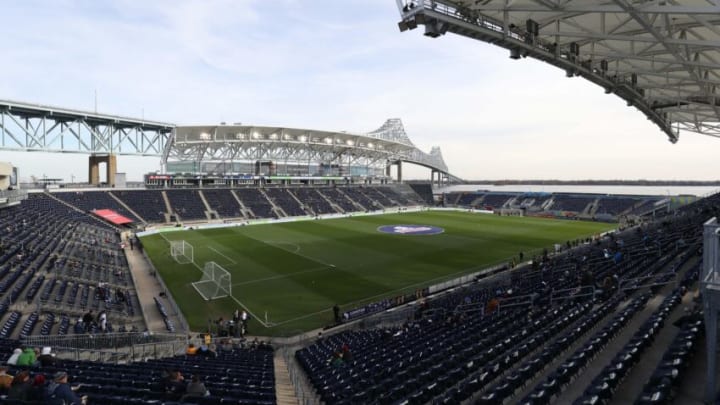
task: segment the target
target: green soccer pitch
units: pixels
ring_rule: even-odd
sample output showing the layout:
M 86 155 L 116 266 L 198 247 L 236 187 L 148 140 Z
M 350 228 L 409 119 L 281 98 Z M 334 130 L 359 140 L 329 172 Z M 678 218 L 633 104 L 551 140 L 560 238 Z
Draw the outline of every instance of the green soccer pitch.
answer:
M 528 259 L 532 252 L 560 243 L 597 234 L 615 228 L 614 224 L 581 221 L 499 216 L 448 211 L 419 212 L 343 218 L 160 233 L 143 237 L 142 242 L 151 260 L 186 317 L 191 328 L 196 331 L 206 330 L 208 319 L 230 318 L 233 311 L 242 304 L 254 316 L 248 329 L 251 334 L 269 336 L 287 336 L 331 324 L 333 319 L 332 308 L 337 303 L 343 311 L 388 297 L 393 297 L 510 260 L 522 251 Z M 212 260 L 231 273 L 232 297 L 204 301 L 191 283 L 200 280 L 202 265 Z M 418 224 L 444 228 L 444 233 L 432 235 L 388 234 L 377 231 L 381 225 Z M 169 240 L 184 240 L 193 246 L 195 263 L 179 264 L 170 256 Z M 264 322 L 267 316 L 269 327 L 263 326 L 257 318 Z

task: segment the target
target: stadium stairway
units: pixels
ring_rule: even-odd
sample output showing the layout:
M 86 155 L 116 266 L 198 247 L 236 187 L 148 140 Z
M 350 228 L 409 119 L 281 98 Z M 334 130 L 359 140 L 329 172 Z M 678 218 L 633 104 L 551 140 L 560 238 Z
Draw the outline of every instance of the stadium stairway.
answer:
M 123 201 L 111 192 L 108 192 L 108 195 L 115 200 L 123 207 L 135 216 L 141 220 L 145 223 L 147 223 L 147 221 L 142 217 L 128 205 Z
M 245 219 L 256 218 L 256 216 L 253 211 L 242 202 L 242 201 L 235 192 L 234 190 L 230 190 L 230 192 L 235 199 L 239 205 L 241 209 L 241 213 L 242 213 Z
M 258 190 L 263 197 L 270 203 L 273 208 L 272 209 L 273 211 L 279 218 L 288 217 L 288 214 L 278 205 L 275 202 L 262 188 L 258 188 Z
M 290 377 L 286 361 L 280 350 L 275 352 L 273 360 L 274 364 L 275 385 L 276 399 L 277 405 L 298 405 L 299 402 L 292 383 Z
M 165 222 L 170 222 L 170 217 L 174 212 L 174 211 L 170 203 L 170 201 L 167 195 L 166 191 L 162 190 L 164 191 L 161 191 L 161 195 L 165 205 L 166 209 L 165 218 Z
M 658 334 L 654 340 L 653 346 L 645 353 L 634 367 L 629 372 L 621 384 L 617 388 L 613 399 L 615 402 L 622 403 L 632 404 L 641 393 L 646 382 L 662 359 L 665 350 L 672 342 L 678 330 L 672 326 L 674 322 L 684 315 L 684 309 L 692 305 L 692 298 L 693 294 L 688 293 L 683 296 L 681 303 L 670 314 L 665 322 L 665 326 Z
M 205 216 L 206 214 L 208 220 L 216 219 L 220 217 L 216 210 L 213 209 L 208 202 L 202 190 L 198 190 L 198 194 L 205 208 Z
M 305 203 L 301 200 L 294 194 L 290 188 L 287 189 L 289 196 L 290 194 L 291 198 L 295 200 L 305 212 L 308 215 L 315 215 L 318 213 L 313 212 L 309 205 Z

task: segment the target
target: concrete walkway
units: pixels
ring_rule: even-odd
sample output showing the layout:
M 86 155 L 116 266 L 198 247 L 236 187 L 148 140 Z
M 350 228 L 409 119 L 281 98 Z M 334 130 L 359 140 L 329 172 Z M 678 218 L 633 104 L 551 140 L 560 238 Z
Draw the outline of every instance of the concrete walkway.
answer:
M 164 292 L 161 285 L 156 276 L 153 267 L 148 262 L 140 249 L 136 248 L 131 250 L 128 246 L 125 251 L 133 281 L 135 285 L 138 297 L 148 331 L 155 332 L 168 332 L 162 317 L 155 303 L 154 298 Z M 180 324 L 176 316 L 172 316 L 171 320 L 177 328 Z M 165 305 L 168 312 L 172 315 L 172 309 L 169 305 Z

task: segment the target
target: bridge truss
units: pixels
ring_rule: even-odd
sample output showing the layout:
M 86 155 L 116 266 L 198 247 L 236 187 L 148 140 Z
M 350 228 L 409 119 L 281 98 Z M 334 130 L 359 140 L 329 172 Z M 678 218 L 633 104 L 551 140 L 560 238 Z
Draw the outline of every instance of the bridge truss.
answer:
M 271 161 L 286 164 L 308 165 L 318 163 L 351 167 L 368 167 L 383 172 L 388 165 L 406 162 L 421 165 L 443 175 L 450 181 L 459 181 L 460 179 L 450 174 L 439 147 L 433 147 L 430 153 L 425 153 L 414 145 L 407 135 L 400 119 L 389 119 L 378 129 L 366 134 L 358 134 L 307 129 L 240 125 L 176 126 L 173 142 L 166 147 L 162 160 L 163 165 L 181 162 L 194 162 L 193 167 L 234 167 L 233 162 Z
M 81 153 L 95 155 L 126 155 L 160 157 L 163 169 L 170 162 L 193 162 L 196 168 L 215 163 L 269 161 L 302 164 L 319 164 L 375 168 L 382 171 L 389 165 L 408 162 L 424 166 L 452 181 L 460 180 L 448 172 L 448 168 L 438 147 L 426 153 L 415 146 L 407 135 L 400 119 L 391 119 L 378 129 L 367 134 L 356 134 L 305 129 L 234 125 L 178 126 L 174 124 L 21 102 L 0 100 L 0 150 Z
M 671 0 L 665 1 L 590 0 L 396 0 L 402 19 L 399 24 L 400 31 L 411 30 L 423 24 L 426 37 L 437 38 L 449 32 L 508 48 L 512 59 L 532 57 L 563 69 L 568 77 L 580 76 L 604 88 L 606 93 L 615 94 L 640 111 L 666 134 L 671 142 L 677 142 L 681 130 L 720 137 L 720 1 Z
M 97 154 L 133 155 L 142 156 L 160 156 L 171 138 L 174 124 L 151 121 L 27 103 L 0 100 L 0 149 L 5 150 Z

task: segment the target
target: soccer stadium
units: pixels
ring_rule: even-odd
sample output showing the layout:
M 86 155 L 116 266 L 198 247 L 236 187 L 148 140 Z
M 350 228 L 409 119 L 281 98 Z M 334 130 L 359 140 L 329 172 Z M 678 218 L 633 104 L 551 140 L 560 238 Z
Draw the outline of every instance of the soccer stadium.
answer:
M 481 151 L 471 163 L 448 159 L 441 150 L 454 137 L 451 125 L 426 150 L 399 117 L 365 125 L 372 130 L 343 131 L 295 125 L 277 126 L 232 122 L 184 124 L 91 110 L 0 99 L 0 151 L 18 153 L 12 162 L 0 162 L 0 402 L 10 404 L 196 404 L 389 404 L 718 404 L 717 316 L 720 311 L 720 193 L 614 192 L 611 187 L 539 189 L 467 181 L 454 168 L 484 163 Z M 397 0 L 395 36 L 405 37 L 422 32 L 428 48 L 456 35 L 475 45 L 506 49 L 512 60 L 530 58 L 587 81 L 626 103 L 675 144 L 683 136 L 720 136 L 720 5 L 716 2 L 540 1 Z M 87 180 L 67 181 L 59 164 L 52 173 L 22 181 L 25 168 L 37 163 L 37 155 L 73 155 L 87 170 Z M 133 158 L 151 159 L 159 170 L 146 171 L 139 182 L 126 176 Z

